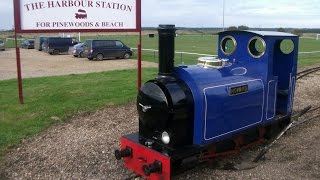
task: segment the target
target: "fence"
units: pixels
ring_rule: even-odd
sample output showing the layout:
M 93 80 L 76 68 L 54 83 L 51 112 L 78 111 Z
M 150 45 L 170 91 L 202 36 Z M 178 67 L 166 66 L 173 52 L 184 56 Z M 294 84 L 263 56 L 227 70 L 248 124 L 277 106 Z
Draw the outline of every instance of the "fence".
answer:
M 209 54 L 205 54 L 188 52 L 184 52 L 176 51 L 175 54 L 175 65 L 187 65 L 196 64 L 199 57 L 207 56 L 210 57 L 217 57 L 217 55 Z M 143 53 L 144 60 L 150 61 L 153 62 L 158 63 L 158 50 L 154 49 L 142 49 Z M 320 51 L 312 51 L 308 52 L 299 52 L 299 58 L 319 58 L 320 60 Z M 135 49 L 136 51 L 136 48 L 132 48 Z
M 187 65 L 196 64 L 199 57 L 207 56 L 210 57 L 217 57 L 217 55 L 207 54 L 196 53 L 188 52 L 184 52 L 176 51 L 175 54 L 175 64 L 178 65 Z M 144 58 L 150 61 L 157 63 L 158 61 L 158 50 L 154 49 L 142 49 Z M 132 49 L 136 50 L 136 48 L 134 48 Z
M 10 39 L 10 41 L 14 41 L 16 39 L 14 38 L 6 38 L 6 42 L 8 42 Z M 26 39 L 24 38 L 17 38 L 18 41 L 22 41 Z
M 308 52 L 299 52 L 299 54 L 313 54 L 320 53 L 320 51 L 312 51 Z

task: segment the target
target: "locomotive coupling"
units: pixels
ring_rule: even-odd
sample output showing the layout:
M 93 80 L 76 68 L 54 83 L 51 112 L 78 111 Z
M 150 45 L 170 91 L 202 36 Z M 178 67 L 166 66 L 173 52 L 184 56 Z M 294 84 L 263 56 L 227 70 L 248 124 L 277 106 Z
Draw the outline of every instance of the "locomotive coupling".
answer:
M 117 160 L 120 160 L 125 157 L 132 157 L 132 150 L 131 148 L 127 146 L 125 149 L 120 150 L 116 150 L 115 152 L 115 156 Z
M 153 163 L 148 165 L 145 165 L 141 168 L 143 168 L 143 171 L 146 176 L 150 176 L 153 173 L 161 173 L 162 169 L 162 163 L 158 161 L 154 161 Z

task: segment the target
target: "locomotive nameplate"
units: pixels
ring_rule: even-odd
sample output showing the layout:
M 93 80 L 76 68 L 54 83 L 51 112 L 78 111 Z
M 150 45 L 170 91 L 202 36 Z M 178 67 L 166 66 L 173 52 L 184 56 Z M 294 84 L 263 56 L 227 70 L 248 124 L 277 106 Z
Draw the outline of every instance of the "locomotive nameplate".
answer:
M 242 94 L 248 92 L 248 85 L 240 85 L 242 86 L 230 87 L 229 90 L 229 95 L 232 96 Z

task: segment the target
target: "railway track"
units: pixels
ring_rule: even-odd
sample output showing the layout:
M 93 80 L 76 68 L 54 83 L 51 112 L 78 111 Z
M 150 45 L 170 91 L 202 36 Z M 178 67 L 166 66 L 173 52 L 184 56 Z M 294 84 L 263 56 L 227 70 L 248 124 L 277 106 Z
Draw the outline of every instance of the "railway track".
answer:
M 286 126 L 278 135 L 278 136 L 267 144 L 266 144 L 262 150 L 258 155 L 253 161 L 254 162 L 258 162 L 268 151 L 279 138 L 287 131 L 291 129 L 296 126 L 300 125 L 306 122 L 320 117 L 320 113 L 315 113 L 319 111 L 320 107 L 320 106 L 311 108 L 313 107 L 311 105 L 297 113 L 297 115 L 294 115 L 293 114 L 291 123 Z M 315 73 L 320 71 L 320 66 L 317 67 L 311 68 L 310 68 L 303 71 L 297 73 L 297 80 L 301 79 Z M 310 116 L 303 119 L 301 119 L 305 114 L 309 114 Z
M 246 162 L 244 166 L 241 164 L 235 164 L 231 163 L 231 168 L 226 169 L 229 170 L 243 170 L 250 169 L 254 168 L 258 166 L 257 163 L 262 159 L 263 159 L 268 152 L 275 143 L 289 130 L 306 122 L 320 118 L 320 106 L 314 107 L 310 105 L 304 109 L 297 112 L 292 116 L 292 120 L 276 137 L 268 142 L 262 149 L 254 159 L 254 160 L 250 162 L 250 161 Z M 315 73 L 320 72 L 320 66 L 312 68 L 310 68 L 305 70 L 298 73 L 297 74 L 297 80 L 304 78 L 310 75 Z
M 311 74 L 313 74 L 320 71 L 320 66 L 312 68 L 310 68 L 305 70 L 298 73 L 297 74 L 297 80 L 302 79 L 302 78 L 307 76 Z

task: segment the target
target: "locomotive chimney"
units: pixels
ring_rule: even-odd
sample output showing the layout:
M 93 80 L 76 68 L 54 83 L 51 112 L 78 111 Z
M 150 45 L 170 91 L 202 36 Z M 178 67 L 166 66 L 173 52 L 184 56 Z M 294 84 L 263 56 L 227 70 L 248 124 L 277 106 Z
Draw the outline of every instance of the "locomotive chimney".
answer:
M 176 30 L 175 25 L 159 25 L 158 31 L 159 37 L 159 77 L 168 76 L 172 74 L 174 66 L 175 43 Z

